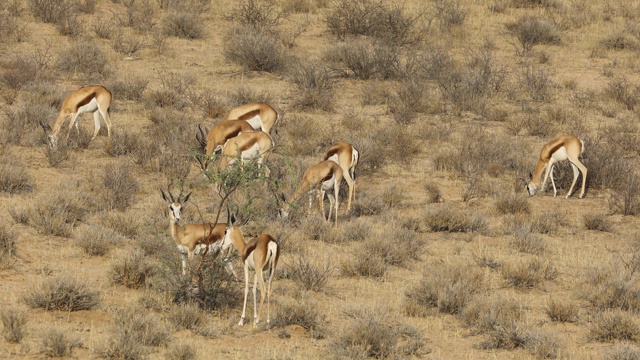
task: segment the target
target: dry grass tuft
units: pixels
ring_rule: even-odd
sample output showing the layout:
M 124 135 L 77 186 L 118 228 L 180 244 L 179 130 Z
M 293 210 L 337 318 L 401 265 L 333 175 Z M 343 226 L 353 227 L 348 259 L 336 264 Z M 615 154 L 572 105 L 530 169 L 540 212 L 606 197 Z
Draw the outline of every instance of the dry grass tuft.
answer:
M 26 329 L 25 327 L 28 321 L 26 312 L 19 311 L 14 308 L 6 307 L 0 313 L 0 319 L 3 325 L 2 334 L 5 340 L 10 343 L 20 343 L 26 335 Z
M 128 308 L 113 314 L 109 331 L 110 336 L 106 344 L 97 350 L 99 355 L 106 358 L 115 359 L 141 359 L 146 357 L 147 351 L 143 346 L 151 346 L 156 347 L 164 345 L 168 343 L 170 337 L 165 325 L 158 320 L 157 317 L 139 308 Z
M 546 243 L 544 239 L 540 236 L 531 232 L 531 227 L 527 225 L 517 226 L 514 230 L 514 238 L 513 243 L 516 248 L 521 252 L 537 255 L 541 255 L 546 249 Z
M 237 64 L 249 71 L 262 71 L 278 73 L 284 71 L 289 65 L 291 58 L 285 46 L 272 34 L 257 29 L 252 27 L 245 26 L 236 28 L 228 33 L 223 52 L 226 60 Z
M 520 261 L 516 263 L 506 264 L 502 269 L 502 275 L 508 285 L 521 289 L 529 289 L 534 288 L 544 281 L 547 280 L 552 280 L 556 278 L 558 274 L 552 263 L 547 260 L 543 260 L 539 258 L 535 258 L 529 261 Z
M 481 348 L 498 348 L 511 349 L 524 346 L 526 333 L 528 328 L 523 322 L 524 309 L 520 304 L 512 300 L 507 300 L 499 298 L 484 297 L 480 297 L 471 302 L 464 310 L 461 316 L 468 325 L 474 326 L 479 334 L 485 334 L 486 337 L 480 345 Z
M 419 284 L 405 292 L 404 311 L 408 316 L 428 316 L 430 309 L 435 308 L 442 313 L 456 314 L 461 314 L 466 305 L 473 299 L 475 295 L 481 292 L 485 289 L 484 278 L 483 274 L 476 269 L 469 266 L 464 266 L 460 264 L 431 264 L 425 270 Z
M 123 211 L 127 209 L 135 200 L 134 196 L 139 188 L 137 177 L 133 172 L 132 168 L 127 163 L 118 163 L 106 165 L 102 178 L 102 184 L 105 186 L 100 194 L 101 200 L 100 208 L 107 210 L 116 210 Z
M 80 342 L 70 337 L 63 330 L 52 328 L 48 328 L 41 336 L 42 353 L 48 357 L 63 357 L 72 356 L 73 349 L 81 345 Z
M 13 230 L 9 229 L 5 225 L 0 225 L 0 269 L 4 269 L 12 267 L 13 262 L 13 257 L 16 252 L 16 247 L 15 243 L 17 235 Z
M 111 281 L 115 284 L 123 285 L 128 288 L 137 289 L 145 286 L 149 277 L 153 275 L 154 271 L 154 265 L 151 264 L 145 254 L 140 251 L 129 253 L 118 258 L 112 263 L 110 273 Z
M 530 211 L 530 207 L 529 203 L 528 198 L 521 194 L 511 193 L 501 197 L 496 201 L 496 208 L 500 214 L 528 214 Z
M 306 329 L 314 339 L 321 339 L 325 337 L 325 330 L 322 325 L 325 321 L 325 317 L 318 312 L 318 307 L 303 298 L 302 301 L 296 299 L 296 301 L 287 301 L 278 305 L 274 318 L 271 322 L 271 325 L 277 328 L 293 325 L 299 325 Z
M 640 350 L 637 346 L 630 343 L 617 343 L 611 348 L 606 350 L 603 355 L 602 360 L 627 360 L 640 359 Z
M 180 304 L 173 307 L 167 316 L 167 320 L 175 326 L 179 330 L 185 329 L 196 330 L 205 324 L 205 316 L 196 304 Z
M 589 331 L 589 335 L 592 340 L 603 342 L 608 342 L 617 340 L 630 341 L 638 341 L 640 338 L 640 327 L 637 322 L 634 315 L 622 310 L 606 310 L 596 315 L 594 320 L 591 324 Z
M 82 190 L 74 189 L 63 189 L 56 191 L 51 191 L 52 195 L 46 195 L 39 199 L 29 211 L 29 219 L 31 224 L 41 233 L 45 235 L 63 236 L 68 237 L 72 235 L 72 229 L 88 215 L 90 203 L 88 198 Z
M 584 225 L 586 229 L 599 231 L 606 232 L 612 232 L 612 224 L 610 220 L 606 214 L 587 214 L 583 216 Z
M 456 209 L 453 207 L 440 207 L 436 209 L 427 211 L 425 218 L 426 225 L 432 232 L 481 232 L 487 229 L 488 224 L 486 219 L 479 215 L 470 213 L 469 211 L 463 211 Z
M 340 268 L 343 275 L 353 277 L 359 276 L 364 277 L 380 278 L 387 272 L 387 264 L 382 256 L 378 255 L 370 255 L 367 248 L 363 246 L 358 248 L 349 258 L 340 264 Z
M 28 192 L 33 190 L 32 179 L 23 163 L 10 154 L 3 152 L 0 156 L 0 192 L 3 192 L 11 194 L 18 194 L 24 192 Z
M 302 290 L 309 290 L 317 292 L 321 292 L 326 286 L 327 282 L 333 273 L 333 267 L 329 258 L 327 257 L 324 262 L 311 260 L 314 258 L 312 257 L 303 255 L 295 257 L 289 267 L 291 270 L 291 274 L 290 279 Z
M 292 79 L 295 86 L 294 95 L 294 106 L 301 109 L 319 109 L 329 111 L 333 109 L 334 105 L 334 93 L 335 81 L 331 75 L 330 69 L 315 62 L 306 62 L 297 66 L 293 75 Z
M 551 299 L 547 304 L 545 309 L 546 313 L 552 321 L 557 322 L 575 322 L 578 317 L 578 309 L 575 303 L 567 301 L 555 299 Z
M 52 278 L 48 278 L 33 287 L 25 294 L 23 298 L 27 305 L 33 308 L 41 308 L 45 310 L 78 311 L 83 310 L 92 310 L 99 302 L 99 291 L 91 290 L 86 282 L 66 276 L 59 276 Z
M 194 360 L 198 358 L 197 353 L 193 346 L 188 344 L 175 344 L 170 347 L 165 354 L 165 360 Z
M 116 231 L 101 226 L 89 224 L 81 229 L 76 236 L 76 243 L 83 251 L 85 253 L 91 256 L 105 256 L 112 248 L 117 246 L 122 243 L 124 239 L 121 234 L 114 232 Z

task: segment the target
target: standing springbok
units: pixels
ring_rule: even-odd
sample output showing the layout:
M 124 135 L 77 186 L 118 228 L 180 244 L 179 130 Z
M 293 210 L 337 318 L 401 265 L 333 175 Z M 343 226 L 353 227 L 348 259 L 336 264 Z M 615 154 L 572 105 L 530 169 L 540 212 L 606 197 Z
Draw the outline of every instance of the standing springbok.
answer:
M 111 122 L 109 115 L 109 110 L 112 99 L 112 93 L 102 85 L 91 85 L 84 86 L 70 93 L 65 99 L 62 105 L 58 116 L 53 124 L 53 129 L 40 121 L 40 124 L 47 135 L 49 146 L 54 149 L 57 145 L 58 137 L 64 123 L 67 117 L 71 116 L 67 138 L 68 138 L 71 128 L 75 126 L 79 134 L 78 123 L 78 116 L 83 113 L 92 111 L 94 120 L 94 132 L 91 141 L 96 137 L 100 129 L 100 123 L 99 114 L 101 114 L 107 126 L 107 136 L 110 136 Z
M 337 228 L 337 222 L 339 202 L 339 190 L 343 175 L 342 169 L 335 161 L 322 161 L 310 167 L 305 171 L 301 183 L 289 199 L 279 211 L 280 216 L 284 218 L 288 217 L 290 209 L 292 203 L 296 203 L 303 195 L 305 192 L 309 192 L 309 210 L 312 206 L 314 192 L 319 191 L 320 207 L 324 221 L 329 221 L 333 210 L 335 209 L 335 225 Z M 327 218 L 324 217 L 324 198 L 325 194 L 328 196 L 330 203 L 329 213 Z M 333 189 L 333 194 L 326 192 Z
M 257 326 L 260 320 L 260 316 L 266 295 L 267 301 L 267 325 L 270 321 L 270 302 L 271 286 L 280 254 L 278 245 L 273 237 L 267 234 L 261 234 L 256 238 L 246 242 L 239 226 L 235 226 L 235 217 L 231 216 L 228 226 L 225 231 L 222 247 L 222 251 L 226 252 L 228 248 L 232 245 L 236 248 L 242 260 L 244 267 L 245 281 L 244 304 L 239 326 L 243 326 L 246 313 L 247 300 L 249 291 L 249 273 L 253 271 L 254 275 L 253 297 L 254 301 L 254 327 Z M 260 287 L 260 306 L 257 308 L 256 294 L 258 284 Z M 267 287 L 265 288 L 263 272 L 267 271 Z
M 234 138 L 229 139 L 222 149 L 218 168 L 223 169 L 233 165 L 237 162 L 239 156 L 242 164 L 257 158 L 258 166 L 261 166 L 266 161 L 271 150 L 275 145 L 272 138 L 267 133 L 260 131 L 242 133 Z M 203 169 L 206 169 L 206 163 L 200 162 Z M 269 171 L 268 167 L 265 170 L 268 177 Z
M 177 246 L 178 250 L 181 254 L 182 261 L 182 275 L 186 277 L 186 268 L 187 256 L 190 261 L 193 259 L 194 254 L 204 254 L 206 249 L 207 255 L 217 256 L 220 252 L 222 241 L 227 224 L 223 223 L 211 224 L 213 223 L 189 224 L 181 224 L 181 209 L 190 197 L 191 193 L 182 198 L 182 191 L 176 199 L 168 189 L 169 197 L 161 190 L 162 197 L 167 203 L 169 207 L 169 226 L 171 235 Z M 233 275 L 237 279 L 236 273 L 230 261 L 225 260 L 227 268 Z
M 530 181 L 526 186 L 526 190 L 530 196 L 534 195 L 538 190 L 538 186 L 542 172 L 546 169 L 543 182 L 540 191 L 544 191 L 547 180 L 550 176 L 554 192 L 554 197 L 558 194 L 553 177 L 553 168 L 555 163 L 567 160 L 569 160 L 572 168 L 574 177 L 570 188 L 566 196 L 567 199 L 571 194 L 578 178 L 579 172 L 582 172 L 582 186 L 579 198 L 583 198 L 585 191 L 587 173 L 587 169 L 578 159 L 584 150 L 584 142 L 575 136 L 562 136 L 554 139 L 545 144 L 542 149 L 533 175 L 530 174 Z
M 341 167 L 345 181 L 346 181 L 349 188 L 349 192 L 347 210 L 350 210 L 352 199 L 355 200 L 355 186 L 356 178 L 355 169 L 359 160 L 359 153 L 351 144 L 344 142 L 338 142 L 330 147 L 325 154 L 324 160 L 334 161 Z

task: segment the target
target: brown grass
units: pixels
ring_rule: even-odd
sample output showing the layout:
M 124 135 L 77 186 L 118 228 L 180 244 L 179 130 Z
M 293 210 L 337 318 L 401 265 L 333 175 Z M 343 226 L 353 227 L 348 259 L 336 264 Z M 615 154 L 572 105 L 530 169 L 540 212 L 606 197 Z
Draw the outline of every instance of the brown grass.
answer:
M 25 294 L 23 299 L 27 305 L 33 308 L 41 308 L 45 310 L 53 310 L 72 311 L 89 310 L 95 307 L 99 302 L 99 291 L 92 290 L 86 282 L 66 276 L 60 276 L 52 278 L 47 278 L 32 288 Z

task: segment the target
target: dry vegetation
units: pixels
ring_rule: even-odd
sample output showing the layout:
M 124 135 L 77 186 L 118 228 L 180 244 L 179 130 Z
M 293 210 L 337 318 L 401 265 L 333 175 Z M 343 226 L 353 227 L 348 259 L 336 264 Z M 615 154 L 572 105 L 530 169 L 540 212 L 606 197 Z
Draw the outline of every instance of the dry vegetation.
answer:
M 0 358 L 45 357 L 142 359 L 249 358 L 373 358 L 492 359 L 497 358 L 640 359 L 640 156 L 640 6 L 637 1 L 555 0 L 407 0 L 264 0 L 219 1 L 203 0 L 0 0 L 0 354 Z M 189 277 L 180 277 L 180 258 L 169 233 L 167 213 L 158 189 L 171 186 L 194 192 L 182 213 L 187 222 L 214 221 L 223 193 L 203 177 L 194 158 L 199 149 L 195 136 L 199 123 L 211 128 L 235 105 L 266 101 L 279 111 L 281 120 L 271 133 L 277 145 L 268 160 L 270 178 L 261 171 L 209 174 L 234 190 L 228 203 L 248 224 L 243 228 L 247 238 L 266 231 L 275 237 L 282 251 L 272 294 L 271 324 L 252 329 L 252 303 L 248 303 L 248 325 L 238 328 L 244 286 L 223 269 L 223 259 L 205 259 L 200 272 L 198 255 L 189 265 Z M 321 220 L 316 203 L 308 217 L 306 196 L 284 221 L 277 216 L 282 194 L 291 194 L 305 171 L 337 140 L 352 143 L 360 152 L 355 202 L 347 213 L 343 186 L 338 229 Z M 586 199 L 551 197 L 550 184 L 544 194 L 526 198 L 523 181 L 534 168 L 542 144 L 564 133 L 576 135 L 586 142 L 582 159 L 588 171 Z M 80 128 L 55 150 L 48 149 L 39 122 L 52 123 L 66 94 L 86 84 L 102 84 L 113 91 L 111 138 L 103 131 L 91 142 L 91 115 L 80 116 Z M 559 195 L 565 194 L 573 179 L 569 164 L 558 164 L 554 173 Z

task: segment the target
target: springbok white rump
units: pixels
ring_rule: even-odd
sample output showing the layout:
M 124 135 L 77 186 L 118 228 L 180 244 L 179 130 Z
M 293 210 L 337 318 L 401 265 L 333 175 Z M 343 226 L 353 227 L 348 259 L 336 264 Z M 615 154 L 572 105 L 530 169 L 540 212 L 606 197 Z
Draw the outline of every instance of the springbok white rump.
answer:
M 343 176 L 349 187 L 349 192 L 347 210 L 350 210 L 352 199 L 355 200 L 355 184 L 356 180 L 355 175 L 355 169 L 359 160 L 359 152 L 350 144 L 346 142 L 338 142 L 330 147 L 325 154 L 324 159 L 336 162 L 341 168 L 343 172 Z
M 324 221 L 330 221 L 332 211 L 335 210 L 335 225 L 337 228 L 337 222 L 339 202 L 339 190 L 343 175 L 342 169 L 335 161 L 322 161 L 306 169 L 301 183 L 281 209 L 279 211 L 280 216 L 284 218 L 288 217 L 291 205 L 299 200 L 305 192 L 309 192 L 309 209 L 311 208 L 313 200 L 313 195 L 317 190 L 319 193 L 320 207 Z M 324 213 L 324 199 L 325 193 L 329 199 L 330 207 L 328 216 L 325 220 Z M 333 189 L 333 194 L 328 191 Z
M 584 150 L 584 142 L 575 136 L 562 136 L 554 139 L 545 144 L 542 149 L 533 175 L 530 174 L 530 181 L 526 186 L 527 193 L 531 196 L 538 192 L 538 187 L 542 172 L 546 169 L 540 192 L 544 191 L 547 180 L 550 176 L 554 192 L 554 197 L 558 194 L 553 177 L 553 165 L 558 162 L 569 160 L 572 168 L 574 177 L 570 188 L 565 198 L 570 198 L 580 171 L 582 174 L 582 186 L 579 198 L 583 198 L 585 191 L 587 173 L 587 169 L 578 159 Z
M 40 121 L 40 123 L 48 137 L 48 142 L 50 147 L 55 148 L 63 125 L 67 117 L 71 117 L 67 134 L 67 139 L 72 127 L 75 126 L 78 133 L 78 116 L 83 113 L 92 111 L 94 120 L 94 132 L 91 141 L 96 137 L 100 129 L 100 121 L 99 116 L 102 115 L 107 127 L 107 136 L 110 136 L 111 124 L 109 113 L 112 97 L 111 92 L 103 86 L 99 85 L 84 86 L 70 93 L 65 99 L 62 105 L 58 116 L 53 124 L 53 129 L 48 125 Z
M 228 121 L 243 120 L 247 122 L 256 130 L 260 130 L 266 133 L 270 134 L 271 129 L 273 128 L 279 119 L 279 115 L 275 109 L 266 103 L 247 103 L 249 104 L 242 105 L 232 109 L 226 116 L 224 121 Z
M 167 203 L 169 207 L 169 226 L 171 235 L 177 246 L 182 258 L 182 275 L 186 277 L 186 266 L 187 256 L 190 261 L 196 253 L 201 255 L 206 253 L 208 255 L 217 256 L 220 252 L 222 241 L 227 224 L 223 223 L 211 224 L 213 223 L 189 224 L 181 224 L 181 209 L 190 197 L 191 193 L 182 198 L 181 192 L 176 199 L 168 189 L 169 197 L 161 190 L 162 197 Z M 237 279 L 236 274 L 231 262 L 225 259 L 227 268 Z
M 254 302 L 254 327 L 257 326 L 260 320 L 260 316 L 266 295 L 267 301 L 267 325 L 270 321 L 270 304 L 271 286 L 280 254 L 278 245 L 273 237 L 267 234 L 262 234 L 246 243 L 240 227 L 235 225 L 235 218 L 232 216 L 228 226 L 225 231 L 222 249 L 224 253 L 232 245 L 236 248 L 242 260 L 244 266 L 245 282 L 244 304 L 239 326 L 243 326 L 246 313 L 247 300 L 249 291 L 249 272 L 254 271 L 254 277 L 253 296 Z M 257 308 L 256 294 L 258 284 L 260 287 L 260 306 Z M 267 271 L 267 287 L 265 288 L 263 272 Z

